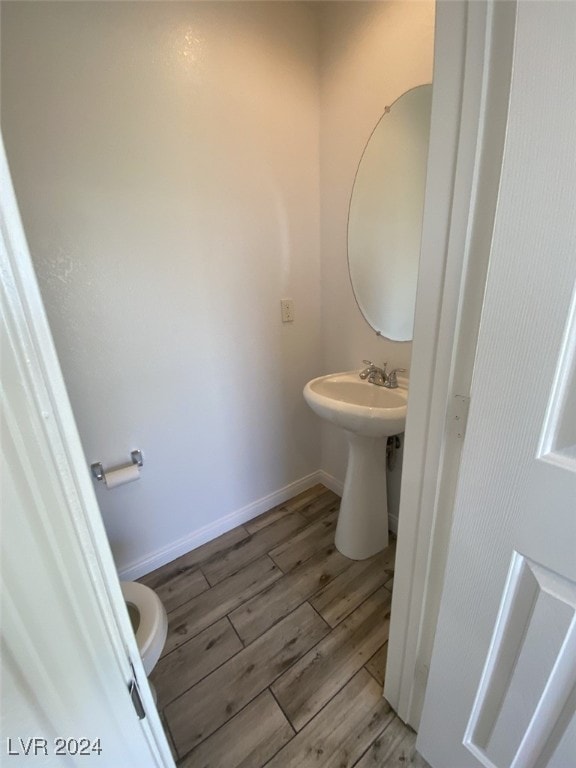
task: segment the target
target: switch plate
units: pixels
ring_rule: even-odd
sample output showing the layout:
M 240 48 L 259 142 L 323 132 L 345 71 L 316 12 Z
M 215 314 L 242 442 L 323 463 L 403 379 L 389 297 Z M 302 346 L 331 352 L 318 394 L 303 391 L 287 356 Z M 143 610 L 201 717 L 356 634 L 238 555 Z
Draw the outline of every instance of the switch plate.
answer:
M 294 303 L 292 299 L 281 299 L 281 307 L 282 323 L 289 323 L 294 321 Z

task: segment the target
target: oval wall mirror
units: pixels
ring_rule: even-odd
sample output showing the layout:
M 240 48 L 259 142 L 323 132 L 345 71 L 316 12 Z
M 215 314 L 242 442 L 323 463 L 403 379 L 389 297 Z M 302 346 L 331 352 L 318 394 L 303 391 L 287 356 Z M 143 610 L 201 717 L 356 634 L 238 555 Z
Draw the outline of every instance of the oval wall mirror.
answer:
M 348 263 L 354 295 L 364 318 L 379 335 L 394 341 L 408 341 L 412 339 L 424 199 L 431 108 L 432 86 L 428 84 L 416 87 L 406 92 L 387 108 L 368 141 L 357 170 L 351 197 L 348 225 Z

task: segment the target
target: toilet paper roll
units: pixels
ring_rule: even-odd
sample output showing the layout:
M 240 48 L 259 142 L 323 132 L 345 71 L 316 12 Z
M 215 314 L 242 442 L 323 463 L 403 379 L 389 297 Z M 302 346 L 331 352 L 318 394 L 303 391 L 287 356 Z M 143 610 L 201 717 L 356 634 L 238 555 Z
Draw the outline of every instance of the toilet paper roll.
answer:
M 140 477 L 139 467 L 135 464 L 130 464 L 130 465 L 106 472 L 104 472 L 104 480 L 107 488 L 111 489 L 116 487 L 139 479 Z

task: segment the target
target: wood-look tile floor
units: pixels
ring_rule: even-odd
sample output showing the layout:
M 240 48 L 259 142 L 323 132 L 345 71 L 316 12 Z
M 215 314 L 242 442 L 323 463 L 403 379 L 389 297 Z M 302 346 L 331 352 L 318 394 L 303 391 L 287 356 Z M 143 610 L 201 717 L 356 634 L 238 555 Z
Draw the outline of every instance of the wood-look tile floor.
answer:
M 319 484 L 304 493 L 147 575 L 141 581 L 156 590 L 168 610 L 169 626 L 166 648 L 151 676 L 158 698 L 158 705 L 178 766 L 185 768 L 349 768 L 427 766 L 414 749 L 415 734 L 398 719 L 382 697 L 394 566 L 394 546 L 366 561 L 350 561 L 334 548 L 334 533 L 340 498 Z

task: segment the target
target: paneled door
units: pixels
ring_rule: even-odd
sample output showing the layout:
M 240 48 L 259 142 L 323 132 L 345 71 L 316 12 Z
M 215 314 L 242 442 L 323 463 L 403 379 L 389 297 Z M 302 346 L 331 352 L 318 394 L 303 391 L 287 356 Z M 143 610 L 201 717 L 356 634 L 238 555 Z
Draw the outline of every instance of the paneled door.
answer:
M 518 2 L 508 122 L 487 284 L 474 372 L 468 427 L 464 445 L 442 602 L 417 747 L 434 768 L 574 768 L 576 760 L 576 340 L 576 2 Z

